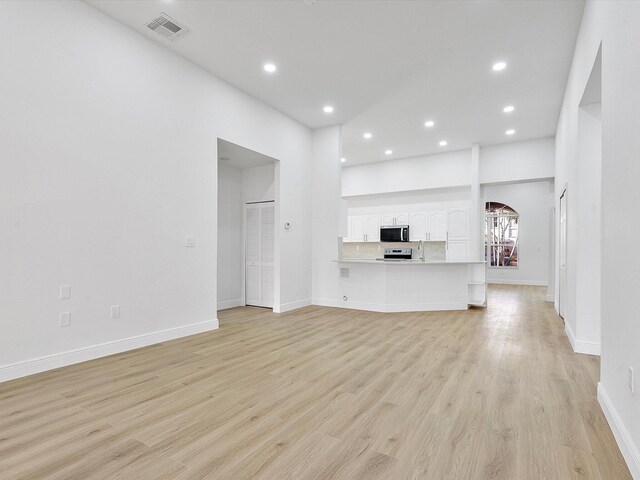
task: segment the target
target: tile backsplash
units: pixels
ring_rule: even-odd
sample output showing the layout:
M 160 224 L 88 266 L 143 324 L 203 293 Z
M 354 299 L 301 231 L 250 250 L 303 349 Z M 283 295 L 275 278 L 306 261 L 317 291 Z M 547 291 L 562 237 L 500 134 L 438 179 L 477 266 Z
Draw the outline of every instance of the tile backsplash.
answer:
M 343 244 L 343 259 L 374 259 L 384 257 L 384 248 L 412 248 L 412 258 L 418 258 L 418 242 L 393 242 L 389 243 L 383 242 L 348 242 Z M 425 249 L 425 257 L 426 261 L 446 260 L 445 242 L 431 241 L 433 242 L 422 242 Z

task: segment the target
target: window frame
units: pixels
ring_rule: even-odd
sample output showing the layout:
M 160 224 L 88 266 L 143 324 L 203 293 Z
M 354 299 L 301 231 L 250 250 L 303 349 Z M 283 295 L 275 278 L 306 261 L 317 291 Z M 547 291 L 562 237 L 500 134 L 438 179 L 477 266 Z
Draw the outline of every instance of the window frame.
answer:
M 520 229 L 520 215 L 515 209 L 504 203 L 487 201 L 485 204 L 485 228 L 484 241 L 485 259 L 488 268 L 495 269 L 505 269 L 509 270 L 518 269 L 520 265 L 520 237 L 519 233 Z M 516 232 L 514 243 L 510 243 L 501 235 L 494 235 L 497 227 L 495 220 L 499 218 L 506 219 L 510 223 L 515 220 Z M 500 258 L 501 253 L 504 262 L 504 248 L 511 248 L 510 257 L 516 252 L 516 265 L 492 265 L 493 252 L 495 248 L 496 257 Z M 497 208 L 493 209 L 491 204 L 495 204 Z M 511 225 L 505 228 L 512 229 Z

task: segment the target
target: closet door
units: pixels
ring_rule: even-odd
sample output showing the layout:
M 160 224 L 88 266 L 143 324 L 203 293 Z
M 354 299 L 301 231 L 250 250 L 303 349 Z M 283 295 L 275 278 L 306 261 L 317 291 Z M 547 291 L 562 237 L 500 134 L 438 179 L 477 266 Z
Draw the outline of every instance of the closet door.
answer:
M 245 268 L 246 272 L 245 279 L 245 301 L 247 305 L 273 308 L 274 272 L 274 202 L 263 203 L 250 204 L 246 205 L 246 243 Z

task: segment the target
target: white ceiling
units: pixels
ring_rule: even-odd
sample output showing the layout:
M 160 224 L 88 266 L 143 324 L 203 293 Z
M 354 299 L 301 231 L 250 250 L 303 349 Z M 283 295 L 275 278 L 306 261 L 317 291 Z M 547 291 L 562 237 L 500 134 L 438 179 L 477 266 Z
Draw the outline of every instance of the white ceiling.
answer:
M 239 168 L 250 168 L 263 165 L 272 164 L 277 160 L 265 155 L 235 144 L 218 138 L 218 159 L 223 164 Z
M 555 128 L 584 4 L 583 0 L 490 1 L 318 0 L 315 6 L 301 0 L 227 0 L 209 1 L 187 0 L 87 0 L 90 4 L 185 57 L 246 92 L 312 128 L 343 123 L 343 153 L 349 165 L 467 148 L 473 143 L 490 144 L 554 135 Z M 172 44 L 145 26 L 162 11 L 193 30 L 188 36 Z M 499 59 L 508 62 L 508 68 L 497 75 L 490 66 Z M 266 74 L 261 66 L 269 60 L 279 67 L 275 74 Z M 508 116 L 501 111 L 506 104 L 514 104 L 517 110 Z M 334 114 L 326 115 L 321 109 L 326 103 L 335 106 Z M 429 131 L 422 125 L 426 119 L 433 119 L 437 125 Z M 366 141 L 361 137 L 365 130 L 373 133 L 373 139 Z M 518 131 L 512 138 L 504 135 L 508 127 Z M 440 139 L 448 140 L 447 148 L 437 146 Z M 391 156 L 384 155 L 385 148 L 394 150 Z

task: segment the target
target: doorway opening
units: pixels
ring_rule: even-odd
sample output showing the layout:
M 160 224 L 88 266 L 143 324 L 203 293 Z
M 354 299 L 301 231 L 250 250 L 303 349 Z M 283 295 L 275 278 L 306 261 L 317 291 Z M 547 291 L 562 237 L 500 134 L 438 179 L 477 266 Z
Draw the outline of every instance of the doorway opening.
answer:
M 276 300 L 276 250 L 277 240 L 276 229 L 278 212 L 277 203 L 277 160 L 260 153 L 218 138 L 218 202 L 217 289 L 217 303 L 218 310 L 248 305 L 269 308 L 273 308 Z

